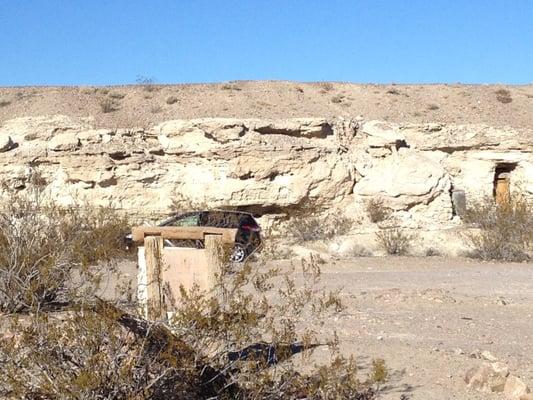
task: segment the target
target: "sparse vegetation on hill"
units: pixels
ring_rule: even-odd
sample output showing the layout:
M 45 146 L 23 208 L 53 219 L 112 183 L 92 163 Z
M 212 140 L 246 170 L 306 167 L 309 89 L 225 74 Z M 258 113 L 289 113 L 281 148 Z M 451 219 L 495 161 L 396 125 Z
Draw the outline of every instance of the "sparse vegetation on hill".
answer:
M 147 126 L 168 120 L 217 117 L 240 118 L 268 118 L 354 116 L 362 115 L 366 120 L 385 120 L 398 123 L 419 123 L 438 122 L 462 124 L 481 123 L 496 127 L 508 126 L 527 129 L 533 125 L 533 117 L 530 111 L 533 86 L 469 85 L 390 85 L 335 83 L 330 82 L 314 83 L 274 81 L 235 81 L 224 83 L 200 84 L 159 85 L 151 78 L 139 77 L 135 85 L 100 87 L 52 87 L 0 88 L 0 99 L 11 100 L 9 107 L 0 105 L 0 122 L 19 116 L 29 116 L 62 114 L 80 118 L 92 116 L 100 127 L 119 126 Z M 106 112 L 99 107 L 101 97 L 117 93 L 125 95 L 119 109 L 112 112 Z M 162 105 L 169 96 L 176 96 L 181 100 L 173 106 L 158 113 L 150 113 L 150 105 L 155 101 Z M 439 106 L 438 112 L 429 112 L 428 107 L 431 103 Z M 332 101 L 337 95 L 344 96 L 341 102 Z M 511 102 L 513 107 L 503 107 L 502 104 Z M 19 97 L 25 101 L 13 101 Z

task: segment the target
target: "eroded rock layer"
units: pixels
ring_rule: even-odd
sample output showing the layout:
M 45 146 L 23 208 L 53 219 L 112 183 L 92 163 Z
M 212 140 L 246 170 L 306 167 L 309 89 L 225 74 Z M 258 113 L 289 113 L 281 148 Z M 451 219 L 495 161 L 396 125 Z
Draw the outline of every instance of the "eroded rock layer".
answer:
M 341 118 L 335 119 L 309 118 L 273 120 L 211 118 L 167 121 L 149 129 L 95 129 L 89 122 L 58 115 L 7 120 L 0 128 L 0 179 L 8 188 L 25 191 L 32 174 L 39 170 L 52 196 L 63 204 L 84 201 L 94 204 L 109 205 L 142 217 L 156 219 L 173 208 L 231 206 L 261 214 L 314 213 L 342 213 L 349 217 L 365 220 L 364 204 L 368 199 L 380 197 L 402 224 L 413 227 L 441 227 L 457 221 L 452 200 L 454 192 L 463 191 L 467 200 L 493 194 L 496 174 L 504 168 L 512 188 L 533 197 L 533 130 L 497 129 L 481 125 L 394 125 L 380 121 Z

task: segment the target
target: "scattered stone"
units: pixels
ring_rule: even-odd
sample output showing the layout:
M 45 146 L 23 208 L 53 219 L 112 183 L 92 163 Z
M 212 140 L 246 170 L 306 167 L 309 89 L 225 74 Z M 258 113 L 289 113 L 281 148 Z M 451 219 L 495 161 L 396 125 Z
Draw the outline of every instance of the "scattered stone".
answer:
M 458 348 L 454 350 L 454 354 L 459 355 L 463 355 L 464 353 L 464 351 L 460 348 Z
M 492 362 L 494 362 L 498 360 L 491 352 L 487 351 L 483 351 L 481 354 L 481 357 L 486 360 Z
M 481 358 L 481 352 L 479 350 L 475 350 L 473 351 L 469 354 L 469 358 L 472 358 L 477 359 Z
M 76 133 L 62 133 L 52 137 L 48 143 L 48 149 L 55 151 L 71 151 L 77 149 L 80 145 L 80 141 Z
M 504 393 L 507 398 L 511 400 L 518 400 L 529 393 L 529 389 L 525 383 L 522 380 L 515 376 L 512 375 L 507 378 L 504 388 Z
M 509 372 L 507 367 L 503 364 L 497 363 L 490 364 L 485 362 L 479 367 L 468 370 L 465 376 L 465 381 L 468 387 L 483 392 L 503 392 Z
M 14 148 L 14 143 L 9 135 L 0 135 L 0 153 L 8 151 Z

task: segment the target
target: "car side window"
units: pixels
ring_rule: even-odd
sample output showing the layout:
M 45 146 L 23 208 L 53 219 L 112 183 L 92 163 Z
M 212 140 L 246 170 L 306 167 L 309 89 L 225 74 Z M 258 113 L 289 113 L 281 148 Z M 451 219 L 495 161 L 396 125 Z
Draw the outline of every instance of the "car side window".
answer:
M 194 226 L 198 226 L 199 219 L 199 215 L 197 214 L 192 214 L 194 215 L 189 215 L 179 218 L 171 224 L 172 226 L 185 227 Z

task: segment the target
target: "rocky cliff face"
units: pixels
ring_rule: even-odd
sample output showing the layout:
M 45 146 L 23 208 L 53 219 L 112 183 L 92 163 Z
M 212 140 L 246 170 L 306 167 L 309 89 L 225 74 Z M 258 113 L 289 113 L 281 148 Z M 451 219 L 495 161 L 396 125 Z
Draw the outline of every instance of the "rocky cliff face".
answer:
M 139 216 L 156 219 L 168 212 L 174 202 L 183 208 L 198 205 L 209 207 L 231 206 L 261 214 L 338 213 L 367 222 L 364 206 L 368 199 L 379 197 L 401 223 L 409 227 L 438 228 L 459 223 L 452 202 L 452 192 L 463 190 L 467 200 L 493 194 L 496 169 L 503 166 L 509 171 L 511 188 L 518 188 L 533 197 L 533 129 L 497 129 L 481 125 L 448 125 L 442 124 L 392 125 L 384 122 L 342 118 L 332 119 L 310 118 L 275 120 L 213 118 L 167 121 L 149 129 L 96 129 L 88 122 L 59 115 L 52 116 L 18 118 L 6 121 L 0 128 L 0 179 L 9 187 L 24 191 L 33 171 L 39 169 L 51 194 L 63 204 L 82 201 L 113 206 Z

